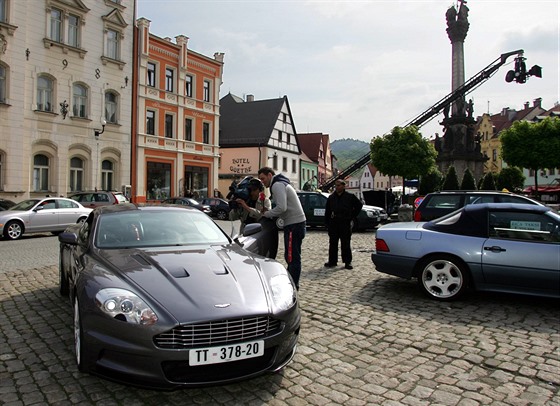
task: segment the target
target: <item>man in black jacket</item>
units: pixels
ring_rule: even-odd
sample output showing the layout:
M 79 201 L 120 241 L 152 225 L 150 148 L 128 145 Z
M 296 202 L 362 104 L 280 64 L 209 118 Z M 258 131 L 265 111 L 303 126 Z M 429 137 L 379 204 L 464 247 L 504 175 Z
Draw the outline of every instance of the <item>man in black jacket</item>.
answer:
M 352 220 L 356 218 L 362 209 L 363 204 L 355 195 L 345 191 L 346 182 L 341 179 L 335 181 L 335 191 L 328 197 L 325 212 L 325 222 L 328 229 L 329 239 L 329 253 L 328 262 L 324 264 L 327 267 L 334 267 L 337 265 L 338 253 L 338 240 L 340 240 L 342 261 L 345 263 L 345 269 L 353 269 L 352 262 L 351 242 L 352 228 Z

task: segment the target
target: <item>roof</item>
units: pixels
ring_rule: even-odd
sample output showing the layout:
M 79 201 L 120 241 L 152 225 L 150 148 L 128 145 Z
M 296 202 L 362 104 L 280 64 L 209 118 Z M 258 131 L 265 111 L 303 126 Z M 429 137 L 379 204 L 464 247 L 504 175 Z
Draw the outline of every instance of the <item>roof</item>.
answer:
M 318 163 L 319 159 L 319 153 L 321 145 L 323 142 L 323 133 L 301 133 L 297 135 L 300 146 L 302 150 L 313 162 Z
M 286 96 L 278 99 L 271 99 L 246 102 L 239 97 L 229 93 L 220 100 L 220 147 L 235 146 L 253 146 L 266 145 L 273 131 L 284 103 L 288 103 Z

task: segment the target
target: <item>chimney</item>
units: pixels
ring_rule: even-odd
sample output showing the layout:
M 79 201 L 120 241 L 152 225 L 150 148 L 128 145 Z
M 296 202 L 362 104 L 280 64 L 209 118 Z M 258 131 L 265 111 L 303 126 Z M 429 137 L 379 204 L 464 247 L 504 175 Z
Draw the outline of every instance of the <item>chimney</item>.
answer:
M 168 42 L 172 42 L 172 39 L 169 37 L 165 37 L 164 40 Z
M 502 109 L 501 114 L 503 116 L 507 116 L 508 110 L 509 112 L 509 107 L 506 107 Z
M 536 107 L 541 108 L 541 106 L 542 98 L 538 98 L 534 99 L 533 103 L 533 107 Z
M 249 94 L 247 95 L 246 96 L 246 101 L 249 102 L 254 102 L 254 95 L 250 94 Z
M 524 105 L 524 109 L 529 109 L 529 102 L 525 102 Z

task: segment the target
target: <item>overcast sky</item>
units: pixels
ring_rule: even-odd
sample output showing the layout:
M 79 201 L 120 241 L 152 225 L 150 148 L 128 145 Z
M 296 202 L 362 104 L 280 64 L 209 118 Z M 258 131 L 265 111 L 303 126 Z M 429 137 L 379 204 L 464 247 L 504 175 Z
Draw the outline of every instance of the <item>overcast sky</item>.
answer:
M 447 35 L 445 13 L 457 1 L 437 0 L 327 0 L 317 1 L 279 0 L 138 0 L 137 16 L 151 20 L 150 32 L 161 37 L 189 36 L 189 49 L 211 57 L 217 52 L 225 52 L 223 81 L 220 98 L 229 93 L 242 97 L 252 93 L 256 100 L 288 97 L 297 132 L 322 132 L 330 135 L 331 139 L 352 138 L 366 141 L 388 132 L 396 125 L 402 126 L 445 96 L 451 91 L 451 45 Z M 543 79 L 531 77 L 526 84 L 506 83 L 504 78 L 508 70 L 513 68 L 513 57 L 489 80 L 467 97 L 474 99 L 475 116 L 488 112 L 495 115 L 505 107 L 521 110 L 525 102 L 541 98 L 544 109 L 552 108 L 560 99 L 560 0 L 468 0 L 470 26 L 465 43 L 465 79 L 470 78 L 505 52 L 524 49 L 528 69 L 535 64 L 543 67 Z M 420 129 L 425 138 L 441 132 L 441 115 Z

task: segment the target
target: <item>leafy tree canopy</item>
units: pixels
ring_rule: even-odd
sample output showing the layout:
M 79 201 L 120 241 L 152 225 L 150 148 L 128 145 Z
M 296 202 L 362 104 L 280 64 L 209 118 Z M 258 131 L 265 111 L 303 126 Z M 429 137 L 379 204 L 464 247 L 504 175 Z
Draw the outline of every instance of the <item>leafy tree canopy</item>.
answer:
M 380 171 L 386 175 L 391 176 L 400 176 L 406 179 L 413 179 L 419 176 L 427 174 L 435 164 L 435 159 L 437 154 L 432 144 L 427 140 L 423 138 L 416 126 L 410 126 L 405 128 L 395 127 L 389 134 L 373 139 L 370 145 L 373 165 Z
M 443 176 L 435 166 L 430 172 L 425 175 L 421 175 L 418 191 L 419 195 L 424 195 L 440 190 L 441 184 L 442 184 Z
M 506 167 L 501 170 L 498 174 L 496 181 L 496 186 L 498 190 L 506 189 L 512 192 L 518 192 L 522 190 L 524 185 L 525 177 L 523 174 L 522 170 L 516 167 Z
M 461 182 L 461 190 L 476 190 L 476 182 L 472 173 L 469 168 L 466 168 Z
M 442 190 L 460 190 L 458 177 L 456 171 L 455 167 L 452 165 L 449 167 L 442 185 Z
M 493 191 L 497 190 L 494 178 L 494 176 L 491 172 L 487 172 L 482 179 L 482 181 L 479 189 L 482 190 L 486 190 Z

